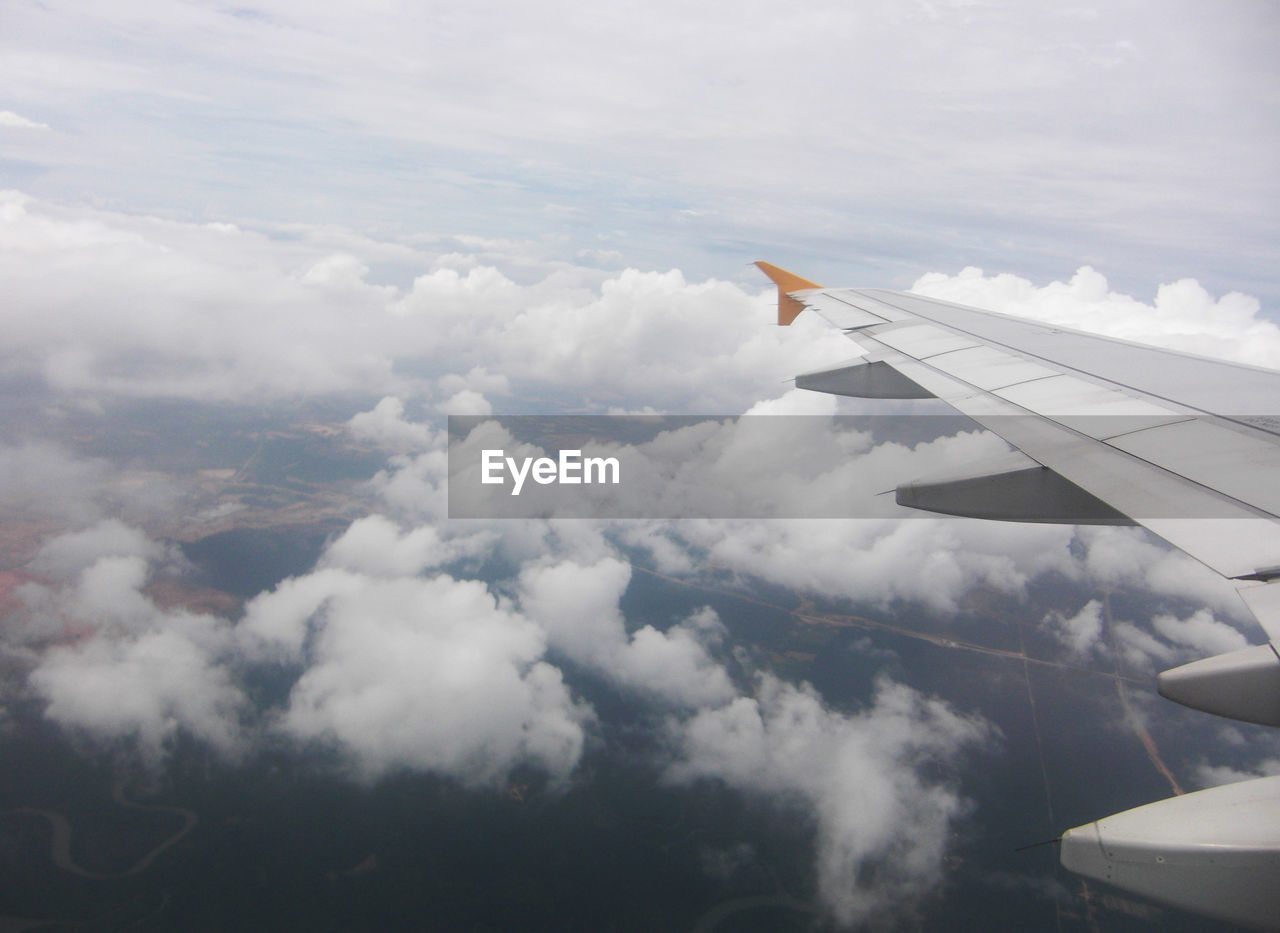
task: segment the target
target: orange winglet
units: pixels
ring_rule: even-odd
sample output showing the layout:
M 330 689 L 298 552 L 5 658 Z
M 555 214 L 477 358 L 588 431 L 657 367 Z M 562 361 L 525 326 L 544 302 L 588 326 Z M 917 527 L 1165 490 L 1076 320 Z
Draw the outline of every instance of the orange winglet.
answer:
M 807 289 L 823 288 L 822 286 L 766 262 L 758 261 L 754 264 L 778 286 L 778 325 L 789 326 L 804 309 L 804 305 L 792 297 L 787 293 Z

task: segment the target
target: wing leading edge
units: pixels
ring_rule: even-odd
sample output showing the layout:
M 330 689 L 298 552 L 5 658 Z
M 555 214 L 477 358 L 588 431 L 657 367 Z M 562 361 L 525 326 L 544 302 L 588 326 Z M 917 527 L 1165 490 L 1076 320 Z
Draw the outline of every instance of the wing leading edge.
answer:
M 1192 707 L 1248 722 L 1280 727 L 1280 483 L 1280 373 L 1116 340 L 914 295 L 877 289 L 828 289 L 766 263 L 756 263 L 778 286 L 780 324 L 789 324 L 807 307 L 846 333 L 862 353 L 841 367 L 796 377 L 797 387 L 864 398 L 939 398 L 1009 442 L 1018 452 L 947 475 L 902 483 L 896 491 L 899 504 L 940 512 L 1001 520 L 1140 524 L 1233 581 L 1268 637 L 1267 644 L 1182 665 L 1158 676 L 1161 695 Z M 1280 923 L 1280 778 L 1265 778 L 1161 801 L 1064 832 L 1060 857 L 1066 868 L 1165 902 L 1237 922 L 1271 928 Z

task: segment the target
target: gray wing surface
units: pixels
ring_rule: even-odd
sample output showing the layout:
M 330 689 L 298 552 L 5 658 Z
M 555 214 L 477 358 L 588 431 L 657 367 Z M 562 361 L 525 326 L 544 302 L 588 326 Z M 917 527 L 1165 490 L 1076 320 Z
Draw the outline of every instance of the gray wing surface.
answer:
M 941 476 L 904 481 L 896 491 L 900 504 L 939 512 L 1005 520 L 1141 525 L 1233 581 L 1267 637 L 1265 644 L 1166 670 L 1158 679 L 1160 693 L 1185 705 L 1248 722 L 1280 726 L 1280 404 L 1280 372 L 1150 347 L 905 293 L 876 289 L 826 289 L 765 263 L 757 264 L 779 287 L 779 323 L 788 323 L 806 307 L 844 331 L 862 353 L 840 367 L 796 377 L 798 387 L 861 398 L 938 398 L 1006 440 L 1017 452 Z M 1280 778 L 1263 778 L 1162 801 L 1067 831 L 1060 852 L 1067 868 L 1166 902 L 1254 926 L 1280 926 Z

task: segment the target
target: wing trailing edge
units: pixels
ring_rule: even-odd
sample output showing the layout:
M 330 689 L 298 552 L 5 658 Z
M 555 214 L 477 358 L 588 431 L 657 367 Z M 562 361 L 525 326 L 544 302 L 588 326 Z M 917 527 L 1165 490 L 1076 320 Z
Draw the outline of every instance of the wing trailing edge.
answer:
M 795 385 L 799 388 L 831 394 L 860 398 L 895 399 L 922 399 L 935 398 L 934 394 L 902 374 L 885 362 L 863 358 L 833 369 L 799 375 L 795 379 Z
M 1133 525 L 1132 520 L 1058 474 L 1016 450 L 997 457 L 973 463 L 955 472 L 900 484 L 895 491 L 896 503 L 910 508 L 950 515 L 1014 522 L 1119 525 Z

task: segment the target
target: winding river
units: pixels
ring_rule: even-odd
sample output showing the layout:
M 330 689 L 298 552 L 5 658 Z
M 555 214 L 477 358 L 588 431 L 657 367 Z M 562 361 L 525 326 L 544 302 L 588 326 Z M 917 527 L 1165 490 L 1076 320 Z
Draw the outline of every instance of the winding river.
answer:
M 41 817 L 48 821 L 52 828 L 51 843 L 51 857 L 56 866 L 63 870 L 81 877 L 97 880 L 113 880 L 129 877 L 143 872 L 165 851 L 178 842 L 194 829 L 198 822 L 198 815 L 194 810 L 166 805 L 145 805 L 128 800 L 124 795 L 124 780 L 119 780 L 113 787 L 113 799 L 122 807 L 145 811 L 177 814 L 183 823 L 176 832 L 164 839 L 128 868 L 115 872 L 97 872 L 85 868 L 74 861 L 71 854 L 72 827 L 64 814 L 54 810 L 34 808 L 16 808 L 4 812 L 11 814 L 27 814 Z

